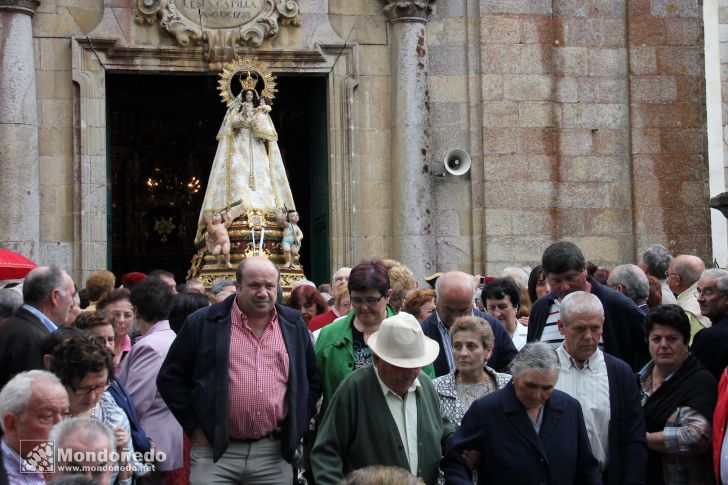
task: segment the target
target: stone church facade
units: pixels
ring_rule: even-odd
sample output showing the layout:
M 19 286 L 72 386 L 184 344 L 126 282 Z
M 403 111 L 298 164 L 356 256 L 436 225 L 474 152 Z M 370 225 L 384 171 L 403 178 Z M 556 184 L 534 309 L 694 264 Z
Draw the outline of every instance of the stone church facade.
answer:
M 327 91 L 330 254 L 331 268 L 379 255 L 399 259 L 420 275 L 453 268 L 491 275 L 508 265 L 537 263 L 545 246 L 562 237 L 580 244 L 589 260 L 605 264 L 631 262 L 651 243 L 663 243 L 675 253 L 695 253 L 712 262 L 702 1 L 683 0 L 0 0 L 0 244 L 40 261 L 63 265 L 78 279 L 107 264 L 107 150 L 106 73 L 213 73 L 235 56 L 253 55 L 269 63 L 274 73 L 325 75 Z M 455 147 L 467 151 L 473 164 L 467 175 L 442 175 L 444 154 Z M 241 24 L 241 15 L 259 20 Z

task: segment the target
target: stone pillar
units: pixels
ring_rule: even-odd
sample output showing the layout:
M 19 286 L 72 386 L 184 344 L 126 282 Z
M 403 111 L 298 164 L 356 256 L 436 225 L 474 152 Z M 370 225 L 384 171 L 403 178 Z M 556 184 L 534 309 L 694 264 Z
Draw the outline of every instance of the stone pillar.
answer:
M 38 125 L 37 114 L 35 69 L 33 39 L 31 20 L 41 1 L 37 0 L 0 0 L 0 168 L 2 172 L 0 179 L 0 247 L 17 251 L 31 258 L 38 257 L 39 231 L 39 212 L 40 204 L 39 181 Z
M 392 190 L 391 198 L 392 214 L 392 257 L 407 265 L 418 278 L 433 273 L 435 266 L 435 242 L 432 225 L 433 198 L 432 193 L 432 176 L 429 169 L 429 119 L 428 62 L 426 35 L 426 21 L 431 11 L 430 0 L 388 0 L 384 10 L 391 25 L 391 97 L 392 109 L 391 144 Z

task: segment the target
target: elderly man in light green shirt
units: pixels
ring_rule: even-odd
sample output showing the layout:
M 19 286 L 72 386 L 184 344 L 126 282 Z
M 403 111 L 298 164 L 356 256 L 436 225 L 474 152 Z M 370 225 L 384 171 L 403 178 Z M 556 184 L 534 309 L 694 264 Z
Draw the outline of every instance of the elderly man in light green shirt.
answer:
M 695 293 L 698 281 L 705 268 L 703 261 L 698 256 L 688 255 L 680 255 L 673 259 L 669 267 L 667 274 L 667 283 L 671 290 L 677 297 L 677 304 L 684 310 L 690 321 L 691 329 L 691 333 L 690 344 L 696 333 L 704 328 L 710 327 L 710 320 L 706 317 L 702 316 L 698 302 Z
M 428 484 L 436 484 L 443 447 L 454 431 L 448 420 L 441 415 L 437 395 L 428 376 L 420 370 L 435 360 L 439 352 L 439 344 L 424 335 L 420 325 L 412 315 L 402 312 L 384 320 L 379 330 L 370 336 L 367 343 L 374 355 L 374 363 L 355 371 L 344 380 L 334 394 L 322 420 L 311 456 L 311 465 L 317 485 L 337 485 L 348 472 L 370 465 L 398 466 L 409 470 Z

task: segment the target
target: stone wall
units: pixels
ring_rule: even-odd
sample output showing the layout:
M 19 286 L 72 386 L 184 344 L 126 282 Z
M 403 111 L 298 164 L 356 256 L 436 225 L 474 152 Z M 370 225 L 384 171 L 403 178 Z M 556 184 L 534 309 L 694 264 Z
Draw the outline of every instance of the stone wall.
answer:
M 581 246 L 589 260 L 607 264 L 631 261 L 650 243 L 663 243 L 675 253 L 696 253 L 710 260 L 703 53 L 701 9 L 695 1 L 594 1 L 550 0 L 475 2 L 462 0 L 439 3 L 429 26 L 432 76 L 433 152 L 442 153 L 456 143 L 470 151 L 475 165 L 469 178 L 437 180 L 438 269 L 458 266 L 492 274 L 513 263 L 535 264 L 550 241 L 566 237 Z
M 724 160 L 728 163 L 728 0 L 718 0 L 719 22 L 720 67 L 722 120 L 723 126 L 723 146 Z M 728 165 L 727 163 L 725 170 L 726 190 L 728 190 Z
M 494 275 L 507 265 L 537 263 L 544 248 L 555 239 L 568 238 L 580 244 L 591 261 L 608 264 L 633 260 L 644 246 L 658 241 L 676 252 L 696 253 L 710 261 L 702 27 L 699 3 L 694 0 L 492 0 L 437 0 L 426 28 L 428 58 L 429 170 L 435 202 L 431 208 L 437 270 L 457 269 Z M 39 260 L 69 267 L 79 282 L 90 271 L 106 265 L 105 119 L 103 69 L 199 73 L 207 70 L 199 47 L 183 48 L 157 26 L 134 23 L 134 1 L 44 0 L 32 21 L 37 85 L 40 203 Z M 332 268 L 374 256 L 399 257 L 393 238 L 392 177 L 392 77 L 392 27 L 383 14 L 384 0 L 301 0 L 302 27 L 283 27 L 278 37 L 249 52 L 289 53 L 276 61 L 279 72 L 329 73 L 330 166 L 332 225 Z M 469 150 L 473 163 L 471 173 L 462 177 L 440 177 L 444 153 L 453 147 Z M 322 65 L 295 59 L 299 52 L 311 56 L 319 47 L 325 58 Z M 728 7 L 728 0 L 721 0 L 721 22 Z
M 37 90 L 41 202 L 40 229 L 40 262 L 57 264 L 67 269 L 77 278 L 81 276 L 80 255 L 82 245 L 99 254 L 95 259 L 106 265 L 106 247 L 101 245 L 92 246 L 92 241 L 82 241 L 79 236 L 81 223 L 93 225 L 94 241 L 106 240 L 106 204 L 97 205 L 83 213 L 77 197 L 81 184 L 86 182 L 79 179 L 78 158 L 76 154 L 78 147 L 78 126 L 74 127 L 74 109 L 78 109 L 71 69 L 71 37 L 85 35 L 92 31 L 102 20 L 104 12 L 103 0 L 74 0 L 66 2 L 42 1 L 33 20 Z M 105 167 L 95 185 L 95 190 L 104 193 L 106 186 Z M 94 268 L 85 268 L 87 273 Z
M 390 129 L 391 104 L 390 79 L 390 48 L 388 43 L 387 26 L 381 3 L 369 1 L 329 0 L 329 18 L 332 26 L 340 37 L 357 46 L 359 68 L 357 85 L 352 98 L 352 122 L 353 152 L 351 172 L 353 183 L 351 205 L 351 227 L 352 261 L 341 261 L 338 266 L 353 264 L 361 260 L 390 254 L 392 231 L 390 157 L 391 136 Z M 332 200 L 331 204 L 343 204 L 343 200 Z

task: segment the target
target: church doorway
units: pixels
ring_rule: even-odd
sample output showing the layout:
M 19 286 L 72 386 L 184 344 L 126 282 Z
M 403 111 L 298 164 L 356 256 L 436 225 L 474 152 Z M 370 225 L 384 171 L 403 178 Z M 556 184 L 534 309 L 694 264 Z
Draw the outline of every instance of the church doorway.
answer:
M 108 222 L 109 258 L 113 272 L 118 275 L 133 271 L 147 272 L 159 268 L 173 271 L 178 282 L 183 282 L 195 252 L 194 241 L 197 222 L 217 144 L 215 137 L 226 111 L 217 91 L 218 76 L 190 75 L 151 75 L 108 73 L 106 78 L 108 142 Z M 326 103 L 326 78 L 322 76 L 281 76 L 277 78 L 278 88 L 271 115 L 279 136 L 279 144 L 304 233 L 301 260 L 307 277 L 318 283 L 328 281 L 330 273 L 329 263 L 328 152 Z

